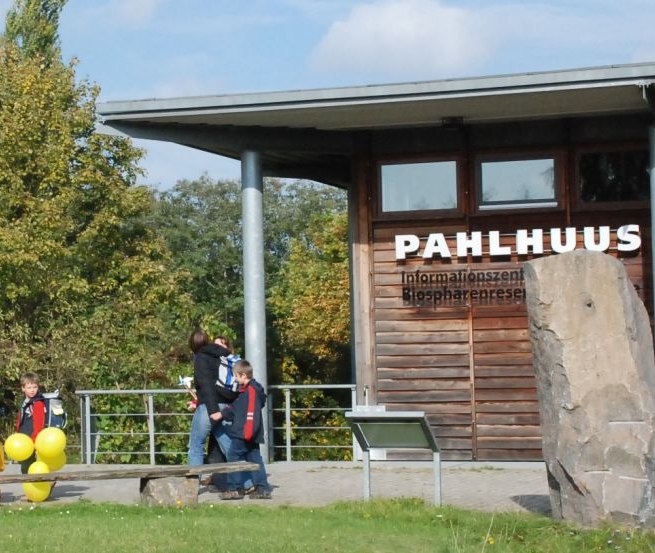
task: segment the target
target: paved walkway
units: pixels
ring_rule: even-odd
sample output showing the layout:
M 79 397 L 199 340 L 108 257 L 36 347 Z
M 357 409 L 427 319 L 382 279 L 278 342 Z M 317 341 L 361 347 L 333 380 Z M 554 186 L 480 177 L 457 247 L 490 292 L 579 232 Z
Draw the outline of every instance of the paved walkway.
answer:
M 548 514 L 550 509 L 544 463 L 451 463 L 442 464 L 442 503 L 465 508 L 489 511 L 529 511 Z M 343 462 L 298 462 L 288 463 L 281 462 L 268 465 L 269 480 L 273 488 L 273 500 L 250 500 L 222 502 L 226 504 L 255 503 L 269 505 L 320 506 L 339 501 L 357 501 L 363 498 L 364 481 L 361 463 Z M 427 462 L 374 462 L 371 473 L 371 497 L 420 497 L 431 503 L 434 498 L 433 465 Z M 124 480 L 59 482 L 48 502 L 69 502 L 84 499 L 96 502 L 108 502 L 134 504 L 139 502 L 139 479 Z M 0 505 L 16 504 L 24 500 L 21 484 L 6 484 L 0 491 Z M 202 486 L 199 498 L 200 503 L 219 503 L 220 497 Z M 9 465 L 5 473 L 19 473 L 18 465 Z M 69 465 L 62 470 L 81 470 L 83 465 Z

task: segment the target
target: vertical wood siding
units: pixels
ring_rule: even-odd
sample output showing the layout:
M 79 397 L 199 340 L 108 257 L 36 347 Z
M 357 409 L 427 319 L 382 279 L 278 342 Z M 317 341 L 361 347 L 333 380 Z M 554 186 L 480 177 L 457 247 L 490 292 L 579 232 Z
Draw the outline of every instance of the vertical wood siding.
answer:
M 374 359 L 376 375 L 377 403 L 386 405 L 388 410 L 424 410 L 446 460 L 532 460 L 541 458 L 541 431 L 525 300 L 521 297 L 507 300 L 451 302 L 445 304 L 409 305 L 402 299 L 402 275 L 416 272 L 459 274 L 457 272 L 516 271 L 533 256 L 516 257 L 493 260 L 487 255 L 477 259 L 443 261 L 439 259 L 425 261 L 419 257 L 398 262 L 394 259 L 394 235 L 411 233 L 424 237 L 431 232 L 444 232 L 454 253 L 455 232 L 477 230 L 487 231 L 513 227 L 507 217 L 460 224 L 408 227 L 407 223 L 374 222 L 372 252 Z M 650 296 L 650 273 L 641 253 L 622 259 L 630 277 L 644 301 Z M 615 228 L 621 224 L 636 222 L 642 225 L 643 252 L 650 244 L 643 214 L 638 217 L 608 213 L 596 219 Z M 561 226 L 561 216 L 551 217 L 542 214 L 528 226 L 522 225 L 513 228 L 548 228 Z M 514 233 L 502 234 L 501 245 L 513 245 Z M 549 236 L 544 232 L 545 255 L 550 253 Z M 611 254 L 616 255 L 616 238 L 613 233 Z M 497 287 L 495 283 L 482 283 L 480 289 Z M 486 233 L 482 248 L 488 252 Z M 578 242 L 582 247 L 582 233 L 578 232 Z M 582 220 L 578 228 L 591 223 Z

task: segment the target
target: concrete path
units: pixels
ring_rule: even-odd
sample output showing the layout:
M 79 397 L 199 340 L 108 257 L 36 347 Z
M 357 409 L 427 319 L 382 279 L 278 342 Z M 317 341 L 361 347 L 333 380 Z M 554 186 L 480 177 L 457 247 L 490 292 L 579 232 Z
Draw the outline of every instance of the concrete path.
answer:
M 465 508 L 488 511 L 531 511 L 548 515 L 550 508 L 544 463 L 442 463 L 442 503 Z M 364 479 L 361 463 L 343 462 L 298 462 L 288 463 L 280 462 L 268 465 L 269 481 L 273 488 L 273 500 L 254 500 L 246 499 L 221 503 L 235 505 L 247 503 L 267 505 L 320 506 L 339 501 L 358 501 L 363 499 Z M 434 497 L 433 464 L 426 462 L 374 462 L 371 473 L 371 494 L 373 498 L 420 497 L 432 504 Z M 95 502 L 109 502 L 129 504 L 139 503 L 139 479 L 125 480 L 58 482 L 48 503 L 64 503 L 83 499 Z M 21 484 L 6 484 L 0 489 L 0 506 L 19 504 L 24 500 Z M 202 486 L 199 498 L 200 503 L 220 503 L 219 495 Z M 20 472 L 18 465 L 9 465 L 5 474 Z M 62 470 L 81 470 L 85 465 L 68 465 Z

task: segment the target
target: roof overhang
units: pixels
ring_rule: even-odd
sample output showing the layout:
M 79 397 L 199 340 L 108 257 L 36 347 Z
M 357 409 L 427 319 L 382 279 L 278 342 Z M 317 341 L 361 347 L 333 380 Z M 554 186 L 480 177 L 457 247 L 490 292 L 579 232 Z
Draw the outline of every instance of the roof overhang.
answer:
M 170 141 L 237 159 L 245 148 L 261 150 L 264 174 L 308 178 L 341 184 L 348 182 L 350 161 L 358 133 L 386 129 L 437 126 L 454 120 L 472 124 L 649 112 L 646 91 L 655 81 L 655 63 L 647 63 L 561 71 L 397 84 L 293 91 L 111 102 L 100 104 L 98 110 L 105 125 L 134 137 Z

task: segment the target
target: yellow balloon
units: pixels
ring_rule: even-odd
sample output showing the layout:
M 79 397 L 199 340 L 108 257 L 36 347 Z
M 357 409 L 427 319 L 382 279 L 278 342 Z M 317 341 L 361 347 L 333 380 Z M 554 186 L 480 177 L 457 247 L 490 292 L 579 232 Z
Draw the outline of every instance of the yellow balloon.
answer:
M 28 469 L 28 474 L 46 474 L 51 472 L 51 470 L 45 462 L 38 460 L 32 463 L 31 463 Z
M 7 438 L 4 446 L 5 452 L 10 459 L 20 462 L 29 458 L 34 453 L 34 444 L 30 436 L 20 433 L 14 433 Z
M 65 451 L 61 451 L 58 455 L 51 457 L 44 456 L 37 453 L 37 460 L 45 463 L 49 468 L 51 472 L 59 470 L 66 464 L 67 460 Z
M 40 502 L 44 501 L 49 497 L 51 490 L 52 484 L 48 482 L 36 482 L 34 483 L 23 483 L 23 490 L 28 499 L 34 502 Z
M 54 427 L 50 427 L 42 430 L 37 436 L 35 442 L 35 446 L 37 453 L 46 457 L 54 457 L 64 451 L 66 444 L 66 436 L 62 430 Z

